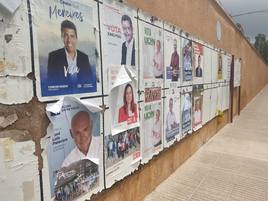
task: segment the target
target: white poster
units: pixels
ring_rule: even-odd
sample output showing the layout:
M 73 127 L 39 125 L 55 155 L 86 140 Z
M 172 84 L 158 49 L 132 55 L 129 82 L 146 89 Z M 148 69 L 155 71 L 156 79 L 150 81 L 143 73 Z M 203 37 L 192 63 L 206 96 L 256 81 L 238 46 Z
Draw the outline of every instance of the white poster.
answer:
M 212 67 L 211 69 L 212 83 L 214 83 L 218 82 L 218 52 L 215 50 L 211 50 L 211 58 L 212 62 L 211 63 Z
M 48 199 L 59 200 L 74 200 L 78 198 L 90 198 L 91 194 L 99 191 L 103 189 L 103 161 L 102 136 L 101 109 L 90 100 L 79 100 L 73 97 L 64 97 L 59 101 L 46 107 L 48 117 L 51 123 L 47 130 L 46 143 L 45 150 L 48 166 L 50 192 L 50 196 L 45 195 Z
M 14 104 L 27 103 L 32 99 L 33 95 L 33 81 L 29 79 L 26 77 L 17 77 L 13 76 L 3 77 L 0 76 L 0 103 L 9 105 Z
M 130 174 L 136 169 L 137 169 L 141 158 L 140 147 L 140 131 L 139 126 L 114 135 L 106 135 L 104 144 L 105 152 L 104 151 L 105 157 L 105 170 L 106 180 L 105 178 L 107 188 L 116 182 L 122 179 L 126 176 Z
M 104 94 L 108 93 L 109 83 L 106 82 L 109 70 L 110 67 L 114 65 L 123 65 L 132 66 L 135 71 L 137 71 L 136 67 L 138 62 L 137 50 L 138 48 L 137 25 L 137 21 L 136 17 L 137 13 L 136 9 L 131 8 L 124 4 L 114 0 L 105 0 L 101 5 L 100 9 L 101 17 L 101 22 L 102 50 L 102 56 L 104 76 Z
M 150 21 L 146 22 L 141 20 L 139 21 L 140 43 L 139 42 L 140 47 L 140 89 L 144 89 L 153 82 L 160 80 L 160 88 L 163 84 L 164 72 L 164 60 L 163 51 L 164 53 L 163 44 L 163 35 L 162 22 L 157 21 L 153 22 L 154 24 L 149 23 Z M 142 19 L 148 20 L 149 16 L 144 16 L 139 13 Z
M 8 75 L 17 76 L 25 76 L 32 71 L 31 60 L 30 36 L 29 27 L 28 11 L 27 4 L 27 0 L 22 0 L 21 3 L 14 13 L 10 14 L 5 12 L 4 8 L 0 6 L 0 44 L 1 42 L 0 49 L 0 77 Z M 9 4 L 13 4 L 10 1 Z
M 37 90 L 37 95 L 40 100 L 54 100 L 59 98 L 64 95 L 74 95 L 78 97 L 98 95 L 101 93 L 101 79 L 99 61 L 99 37 L 97 11 L 97 2 L 82 0 L 78 1 L 72 0 L 65 1 L 59 0 L 50 0 L 44 1 L 30 0 L 33 17 L 33 26 L 35 63 Z
M 202 123 L 203 125 L 207 123 L 210 119 L 210 113 L 211 97 L 211 91 L 208 87 L 208 85 L 204 85 L 203 99 L 202 112 Z
M 180 69 L 181 64 L 180 63 L 181 59 L 180 38 L 177 34 L 178 30 L 174 28 L 173 32 L 169 31 L 168 30 L 167 28 L 171 28 L 170 27 L 166 25 L 168 27 L 165 27 L 167 30 L 165 30 L 164 35 L 164 48 L 165 52 L 164 57 L 165 57 L 164 61 L 165 65 L 165 88 L 175 88 L 179 86 L 181 81 L 180 79 L 180 75 L 181 67 Z
M 181 137 L 181 133 L 180 132 L 181 128 L 180 115 L 180 91 L 179 87 L 174 89 L 170 89 L 165 92 L 164 111 L 164 147 L 168 147 L 173 144 L 176 140 L 179 141 Z
M 217 95 L 218 91 L 217 88 L 217 84 L 213 84 L 211 90 L 211 100 L 210 104 L 211 102 L 210 109 L 210 120 L 214 118 L 216 116 L 217 112 Z
M 203 101 L 203 91 L 204 89 L 202 84 L 198 84 L 200 85 L 193 85 L 193 112 L 192 110 L 193 116 L 193 130 L 195 131 L 201 128 L 202 126 L 202 119 L 203 107 L 202 109 Z
M 240 86 L 241 72 L 241 63 L 240 59 L 236 59 L 234 63 L 234 87 L 238 87 Z
M 142 123 L 141 136 L 142 142 L 141 140 L 142 152 L 142 161 L 143 163 L 147 163 L 153 156 L 157 154 L 162 150 L 163 146 L 163 114 L 161 96 L 161 88 L 159 87 L 152 87 L 150 88 L 146 88 L 145 91 L 145 100 L 143 104 L 141 104 L 142 114 Z
M 220 84 L 217 89 L 217 114 L 220 114 L 218 113 L 224 110 L 222 108 L 223 104 L 223 97 L 224 99 L 223 94 L 223 87 L 220 85 L 222 84 Z
M 228 84 L 229 85 L 225 85 L 223 88 L 223 95 L 222 110 L 224 111 L 228 109 L 229 109 L 230 90 L 230 85 Z
M 203 69 L 204 75 L 204 84 L 207 84 L 212 82 L 211 67 L 212 69 L 212 50 L 210 48 L 206 47 L 204 47 L 204 71 Z
M 186 136 L 188 133 L 192 133 L 192 87 L 183 87 L 181 93 L 181 130 L 182 138 Z

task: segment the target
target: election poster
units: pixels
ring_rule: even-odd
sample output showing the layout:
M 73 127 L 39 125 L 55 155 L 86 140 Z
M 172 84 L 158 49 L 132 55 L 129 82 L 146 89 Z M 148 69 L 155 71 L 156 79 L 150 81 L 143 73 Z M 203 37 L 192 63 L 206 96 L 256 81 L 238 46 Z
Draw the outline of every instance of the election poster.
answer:
M 70 0 L 66 1 L 58 0 L 50 0 L 44 1 L 30 0 L 33 17 L 33 27 L 36 75 L 37 79 L 37 90 L 39 99 L 44 100 L 50 100 L 57 99 L 63 95 L 90 96 L 100 94 L 100 82 L 101 80 L 99 66 L 99 47 L 98 49 L 99 33 L 95 30 L 98 30 L 97 7 L 97 3 L 93 1 L 76 1 Z
M 211 66 L 212 64 L 211 71 L 211 75 L 212 83 L 217 83 L 218 81 L 218 51 L 214 49 L 212 50 L 211 51 Z
M 131 66 L 136 72 L 137 70 L 136 66 L 138 62 L 138 51 L 136 51 L 138 48 L 137 25 L 137 21 L 136 17 L 137 13 L 136 9 L 127 6 L 127 5 L 114 0 L 104 0 L 100 7 L 101 26 L 102 46 L 102 58 L 103 64 L 104 78 L 108 75 L 109 69 L 112 65 L 122 65 Z M 109 83 L 106 82 L 107 79 L 104 79 L 104 93 L 108 93 Z
M 164 75 L 165 81 L 165 88 L 176 88 L 181 85 L 180 84 L 181 80 L 180 79 L 180 67 L 181 55 L 180 42 L 180 38 L 178 34 L 178 31 L 174 26 L 172 31 L 171 29 L 170 31 L 171 27 L 167 25 L 165 26 L 164 37 L 164 53 L 165 51 L 164 57 L 164 61 L 165 71 Z
M 164 147 L 168 147 L 173 144 L 176 140 L 179 141 L 181 137 L 180 132 L 181 125 L 180 118 L 180 88 L 172 88 L 174 89 L 170 89 L 165 92 L 164 107 Z
M 193 79 L 193 67 L 192 69 L 193 63 L 193 50 L 192 41 L 189 39 L 183 38 L 181 39 L 182 49 L 182 78 L 183 84 L 186 84 L 192 81 Z
M 139 126 L 138 105 L 137 81 L 133 78 L 134 74 L 132 74 L 126 66 L 119 65 L 117 66 L 110 66 L 110 78 L 109 82 L 111 87 L 109 94 L 109 105 L 112 118 L 110 122 L 111 122 L 111 133 L 114 134 L 125 131 L 128 129 L 133 128 Z
M 144 89 L 152 82 L 157 80 L 161 80 L 161 87 L 163 83 L 164 73 L 164 61 L 163 36 L 162 23 L 158 21 L 154 22 L 154 24 L 140 20 L 139 21 L 139 29 L 140 35 L 139 33 L 140 47 L 140 81 L 141 81 L 140 85 L 140 89 Z M 144 16 L 145 20 L 149 17 L 148 16 Z
M 192 87 L 183 87 L 181 93 L 181 130 L 182 138 L 186 136 L 188 133 L 192 133 Z
M 204 88 L 202 84 L 198 84 L 200 85 L 193 85 L 193 130 L 195 131 L 201 128 L 202 126 L 202 119 L 203 107 L 202 109 L 203 103 L 203 94 Z
M 220 52 L 222 51 L 218 52 L 218 70 L 217 74 L 218 80 L 222 80 L 223 78 L 223 54 Z
M 47 162 L 48 176 L 43 178 L 49 178 L 50 192 L 45 197 L 50 200 L 74 200 L 85 196 L 89 198 L 91 194 L 100 191 L 103 187 L 102 134 L 101 109 L 92 100 L 82 100 L 72 97 L 65 97 L 53 104 L 48 105 L 46 109 L 48 117 L 51 123 L 47 130 L 46 142 L 44 147 L 45 151 L 45 157 Z
M 209 85 L 204 85 L 203 97 L 202 114 L 202 125 L 206 124 L 210 119 L 210 108 L 211 102 L 210 98 L 211 94 L 211 89 L 210 91 Z
M 153 87 L 149 88 L 145 88 L 145 98 L 143 104 L 141 104 L 142 114 L 142 125 L 141 123 L 142 131 L 142 139 L 141 143 L 142 153 L 142 163 L 147 163 L 153 156 L 157 154 L 162 150 L 163 146 L 163 114 L 161 96 L 161 87 Z
M 0 8 L 0 45 L 0 77 L 9 75 L 12 76 L 25 76 L 31 72 L 31 54 L 30 41 L 29 24 L 27 6 L 27 0 L 21 0 L 20 4 L 13 14 L 8 12 L 3 5 Z
M 211 58 L 212 56 L 212 49 L 209 48 L 204 46 L 204 65 L 203 72 L 204 84 L 208 84 L 212 82 L 212 77 L 211 73 L 212 63 L 211 64 L 212 60 Z
M 211 103 L 210 108 L 210 120 L 212 119 L 216 116 L 217 112 L 217 98 L 218 92 L 217 87 L 218 89 L 218 84 L 212 84 L 211 89 L 211 100 L 210 105 Z
M 204 67 L 204 52 L 203 45 L 199 43 L 195 42 L 193 42 L 193 67 L 194 65 L 193 73 L 194 77 L 193 80 L 194 84 L 201 84 L 203 83 Z
M 140 147 L 140 131 L 139 126 L 122 132 L 114 135 L 110 134 L 105 136 L 104 148 L 105 150 L 105 163 L 106 187 L 109 187 L 117 181 L 122 179 L 138 168 L 139 162 L 141 158 Z

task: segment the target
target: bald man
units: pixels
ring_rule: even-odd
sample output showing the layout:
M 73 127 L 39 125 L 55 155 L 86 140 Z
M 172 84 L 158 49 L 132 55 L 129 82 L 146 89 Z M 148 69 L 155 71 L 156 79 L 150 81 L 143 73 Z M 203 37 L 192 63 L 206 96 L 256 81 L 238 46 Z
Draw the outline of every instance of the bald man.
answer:
M 69 154 L 65 159 L 62 165 L 62 167 L 66 167 L 77 161 L 85 159 L 87 159 L 98 165 L 99 165 L 99 137 L 96 137 L 92 136 L 92 131 L 93 123 L 88 112 L 84 111 L 80 111 L 74 115 L 71 121 L 71 127 L 70 131 L 71 135 L 75 142 L 76 146 Z

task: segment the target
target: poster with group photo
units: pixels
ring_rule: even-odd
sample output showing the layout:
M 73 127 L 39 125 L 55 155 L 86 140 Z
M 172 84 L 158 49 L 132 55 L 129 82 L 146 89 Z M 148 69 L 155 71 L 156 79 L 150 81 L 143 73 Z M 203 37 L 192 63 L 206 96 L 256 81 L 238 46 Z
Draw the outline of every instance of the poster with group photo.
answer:
M 114 135 L 106 135 L 104 144 L 105 152 L 105 163 L 106 187 L 109 187 L 117 181 L 122 179 L 138 168 L 139 162 L 141 158 L 140 147 L 140 131 L 139 126 Z
M 181 96 L 181 132 L 182 138 L 186 136 L 188 133 L 192 133 L 192 87 L 184 87 L 183 89 L 182 87 Z
M 162 81 L 160 86 L 162 86 L 163 82 L 164 74 L 164 60 L 163 51 L 164 53 L 163 46 L 163 31 L 161 27 L 140 20 L 139 23 L 139 28 L 140 36 L 139 34 L 140 46 L 140 71 L 141 69 L 140 77 L 141 79 L 140 88 L 143 89 L 149 84 L 157 80 L 161 80 Z M 161 26 L 162 26 L 162 23 L 157 23 Z
M 102 190 L 103 186 L 102 143 L 101 130 L 101 109 L 94 103 L 89 100 L 79 100 L 73 97 L 64 97 L 57 102 L 46 107 L 47 115 L 51 123 L 47 131 L 47 144 L 45 149 L 47 157 L 48 165 L 50 191 L 51 199 L 56 200 L 75 200 L 84 196 L 89 198 L 91 194 Z
M 161 87 L 152 87 L 150 88 L 146 88 L 145 91 L 145 99 L 143 104 L 141 104 L 142 114 L 142 125 L 141 123 L 142 129 L 142 139 L 141 143 L 142 149 L 142 161 L 143 163 L 147 163 L 153 156 L 157 154 L 162 150 L 163 146 L 163 116 L 161 96 Z
M 193 42 L 193 67 L 194 65 L 193 72 L 194 76 L 193 80 L 194 84 L 201 84 L 203 83 L 204 69 L 204 49 L 202 44 L 195 42 Z
M 137 21 L 136 17 L 137 13 L 136 9 L 131 8 L 126 5 L 119 2 L 115 0 L 105 0 L 100 8 L 101 18 L 101 22 L 102 50 L 102 55 L 104 71 L 104 78 L 106 78 L 106 74 L 109 72 L 109 68 L 113 65 L 123 65 L 132 66 L 135 71 L 137 71 L 136 67 L 138 62 L 138 57 L 137 55 L 138 51 L 136 51 L 138 43 L 137 32 Z M 107 93 L 108 89 L 109 83 L 105 83 L 107 79 L 104 79 L 104 93 Z
M 180 132 L 181 125 L 180 116 L 180 91 L 179 87 L 174 89 L 169 89 L 169 90 L 165 92 L 164 111 L 164 145 L 165 147 L 169 147 L 171 145 L 177 140 L 179 141 L 181 137 Z
M 175 88 L 179 86 L 181 81 L 180 78 L 180 59 L 181 61 L 180 38 L 176 32 L 179 32 L 174 28 L 173 32 L 166 30 L 164 32 L 164 48 L 165 52 L 164 56 L 165 76 L 164 75 L 165 81 L 165 88 Z M 166 29 L 169 28 L 167 25 Z
M 131 73 L 126 66 L 119 65 L 117 66 L 110 66 L 110 77 L 109 82 L 111 86 L 111 89 L 109 93 L 109 105 L 112 118 L 110 122 L 111 124 L 111 133 L 114 134 L 125 131 L 125 130 L 139 126 L 138 106 L 137 81 L 133 78 Z
M 98 49 L 99 34 L 97 31 L 97 2 L 69 0 L 68 1 L 54 0 L 41 1 L 35 0 L 30 0 L 33 16 L 34 45 L 35 53 L 35 62 L 37 81 L 38 97 L 42 100 L 52 100 L 62 95 L 70 95 L 85 96 L 96 95 L 100 90 L 100 75 L 98 69 L 98 59 L 97 54 L 99 54 Z
M 193 67 L 192 69 L 193 63 L 193 50 L 192 41 L 189 39 L 183 38 L 181 39 L 182 51 L 182 80 L 184 84 L 186 84 L 190 82 L 192 82 L 193 78 Z
M 193 130 L 195 131 L 201 128 L 202 126 L 202 118 L 203 108 L 202 110 L 203 102 L 203 94 L 204 88 L 202 84 L 198 84 L 200 85 L 193 85 Z
M 14 13 L 10 14 L 8 12 L 3 5 L 5 5 L 5 2 L 0 8 L 0 45 L 0 76 L 4 76 L 8 75 L 15 76 L 25 76 L 32 71 L 31 66 L 31 60 L 30 39 L 29 26 L 27 4 L 27 0 L 21 0 L 19 6 Z

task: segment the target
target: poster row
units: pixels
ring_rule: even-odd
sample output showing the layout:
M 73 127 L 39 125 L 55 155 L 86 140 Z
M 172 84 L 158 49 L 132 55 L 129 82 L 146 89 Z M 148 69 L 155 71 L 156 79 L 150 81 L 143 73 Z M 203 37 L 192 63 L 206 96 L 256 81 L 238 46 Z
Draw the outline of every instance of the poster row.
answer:
M 43 185 L 45 200 L 82 200 L 89 197 L 93 194 L 111 186 L 115 183 L 131 173 L 138 168 L 140 164 L 146 163 L 165 148 L 169 147 L 177 141 L 179 141 L 187 135 L 199 129 L 218 114 L 218 111 L 223 111 L 229 108 L 229 84 L 213 84 L 206 86 L 201 84 L 188 87 L 170 89 L 166 89 L 163 96 L 163 90 L 159 87 L 152 87 L 147 89 L 145 93 L 145 101 L 138 103 L 133 94 L 131 83 L 120 85 L 123 89 L 116 92 L 115 101 L 119 103 L 115 105 L 111 105 L 108 96 L 104 101 L 108 106 L 105 111 L 102 107 L 102 98 L 86 99 L 80 100 L 78 98 L 67 96 L 52 104 L 49 104 L 46 109 L 48 117 L 51 123 L 47 130 L 47 134 L 42 143 L 44 151 L 42 156 L 44 160 L 43 177 Z
M 33 56 L 37 95 L 40 101 L 57 100 L 69 94 L 78 97 L 89 97 L 110 94 L 113 70 L 122 66 L 127 66 L 136 76 L 138 90 L 143 91 L 148 85 L 157 84 L 163 88 L 174 88 L 194 84 L 229 82 L 230 76 L 231 55 L 212 46 L 185 34 L 181 29 L 159 20 L 152 20 L 151 16 L 143 12 L 116 1 L 105 0 L 101 3 L 94 1 L 76 0 L 49 0 L 41 2 L 37 0 L 30 0 L 29 5 L 31 9 L 31 25 L 33 46 L 31 50 L 29 19 L 26 0 L 23 0 L 20 6 L 11 16 L 0 10 L 0 14 L 2 18 L 0 39 L 3 43 L 0 47 L 1 56 L 0 61 L 0 84 L 8 82 L 4 80 L 7 75 L 26 77 L 32 70 L 31 56 Z M 33 87 L 28 84 L 23 93 L 27 100 L 33 96 Z M 13 99 L 9 91 L 2 91 L 7 94 L 0 101 L 7 103 Z M 22 102 L 23 97 L 18 97 L 18 102 Z M 15 81 L 7 80 L 15 85 Z

